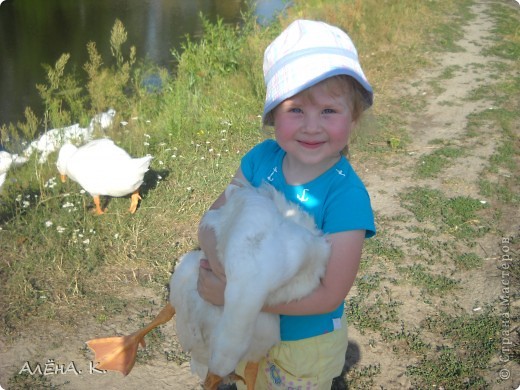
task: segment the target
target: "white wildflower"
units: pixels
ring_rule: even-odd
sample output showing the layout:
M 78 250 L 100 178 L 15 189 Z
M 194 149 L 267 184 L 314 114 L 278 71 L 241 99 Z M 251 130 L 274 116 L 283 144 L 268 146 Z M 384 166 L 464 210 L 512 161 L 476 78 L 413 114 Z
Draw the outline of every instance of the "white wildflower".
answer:
M 57 183 L 55 178 L 53 177 L 49 179 L 44 185 L 45 188 L 53 188 L 55 187 Z
M 45 226 L 48 228 L 53 225 L 53 222 L 49 220 L 50 221 L 46 221 L 45 223 Z
M 62 233 L 66 230 L 65 228 L 61 226 L 57 226 L 56 228 L 57 232 L 61 234 Z

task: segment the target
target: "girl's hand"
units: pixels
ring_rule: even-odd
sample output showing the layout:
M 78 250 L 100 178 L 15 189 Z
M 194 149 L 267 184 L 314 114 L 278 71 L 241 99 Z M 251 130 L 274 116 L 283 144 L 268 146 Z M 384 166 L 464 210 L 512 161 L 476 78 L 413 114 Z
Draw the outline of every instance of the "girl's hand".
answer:
M 207 259 L 202 259 L 200 262 L 198 282 L 197 287 L 199 295 L 205 300 L 210 303 L 217 306 L 224 306 L 224 293 L 226 284 L 225 280 L 220 279 L 213 271 Z

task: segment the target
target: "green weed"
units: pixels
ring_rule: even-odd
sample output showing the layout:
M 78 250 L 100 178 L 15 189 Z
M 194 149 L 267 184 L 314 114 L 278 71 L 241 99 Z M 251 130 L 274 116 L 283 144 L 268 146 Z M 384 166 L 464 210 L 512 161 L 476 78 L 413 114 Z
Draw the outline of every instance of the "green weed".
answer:
M 216 75 L 226 75 L 232 73 L 238 69 L 239 60 L 242 42 L 238 28 L 225 25 L 220 18 L 216 24 L 212 24 L 201 15 L 204 32 L 204 38 L 199 42 L 194 42 L 188 36 L 180 51 L 174 50 L 172 53 L 178 62 L 177 71 L 177 79 L 186 81 L 190 90 L 201 84 L 205 84 L 209 80 Z
M 426 293 L 440 296 L 452 290 L 457 287 L 458 281 L 455 280 L 444 275 L 437 275 L 430 273 L 426 267 L 420 264 L 415 264 L 410 266 L 397 268 L 406 278 L 410 280 L 412 284 L 423 288 Z
M 420 363 L 409 367 L 407 372 L 414 379 L 415 385 L 419 387 L 446 386 L 453 388 L 476 388 L 487 387 L 487 383 L 478 370 L 486 368 L 489 360 L 497 352 L 501 325 L 500 318 L 487 308 L 483 314 L 472 314 L 450 315 L 443 313 L 436 317 L 427 319 L 427 325 L 432 331 L 440 333 L 448 345 L 439 346 L 439 353 L 434 355 L 425 355 Z
M 496 41 L 492 47 L 483 52 L 487 55 L 492 55 L 516 61 L 520 58 L 520 34 L 518 13 L 513 10 L 512 4 L 496 4 L 496 6 L 490 8 L 490 13 L 496 22 L 496 26 L 494 30 Z
M 416 329 L 412 331 L 407 331 L 405 328 L 405 324 L 401 321 L 401 328 L 398 332 L 391 331 L 387 331 L 382 334 L 383 340 L 386 342 L 394 343 L 393 350 L 397 353 L 424 353 L 430 350 L 431 346 L 427 343 L 422 340 L 421 335 L 421 329 Z
M 461 66 L 457 65 L 452 65 L 445 67 L 439 77 L 440 80 L 448 80 L 454 78 L 456 72 L 461 71 Z
M 473 368 L 467 365 L 462 357 L 458 356 L 454 348 L 446 347 L 441 347 L 433 357 L 424 357 L 417 365 L 413 365 L 407 368 L 407 375 L 411 376 L 415 385 L 419 388 L 448 388 L 459 389 L 484 388 L 488 385 L 483 378 L 476 374 Z
M 374 377 L 381 373 L 381 365 L 370 365 L 359 368 L 354 368 L 348 372 L 347 376 L 347 380 L 348 388 L 363 389 L 372 389 L 374 384 Z
M 425 261 L 429 264 L 433 264 L 438 263 L 444 258 L 444 254 L 451 252 L 454 248 L 450 248 L 450 244 L 442 240 L 436 240 L 430 232 L 422 232 L 416 231 L 420 234 L 418 236 L 408 240 L 408 242 L 419 250 L 424 255 Z
M 27 372 L 24 372 L 13 375 L 9 380 L 9 389 L 17 390 L 38 389 L 52 389 L 54 390 L 59 388 L 59 386 L 54 385 L 49 378 L 43 375 L 32 375 Z M 29 362 L 30 369 L 35 369 L 37 363 Z
M 405 255 L 402 249 L 398 247 L 387 239 L 381 238 L 377 236 L 370 240 L 367 240 L 364 246 L 364 250 L 367 257 L 372 261 L 376 259 L 384 261 L 388 261 L 394 263 L 400 263 L 405 256 Z
M 458 268 L 467 270 L 474 269 L 480 267 L 483 263 L 483 259 L 475 253 L 469 252 L 471 253 L 464 253 L 456 255 L 454 259 L 455 263 Z
M 44 124 L 44 128 L 57 128 L 64 127 L 74 122 L 82 112 L 84 99 L 81 95 L 81 88 L 73 75 L 65 74 L 65 68 L 71 55 L 67 53 L 62 55 L 57 61 L 54 66 L 44 65 L 47 73 L 48 85 L 40 84 L 36 86 L 43 101 L 45 109 Z
M 488 199 L 497 199 L 505 203 L 518 203 L 520 200 L 518 194 L 513 192 L 510 185 L 506 184 L 507 177 L 500 181 L 494 183 L 486 179 L 480 179 L 478 182 L 481 194 Z
M 401 205 L 413 213 L 418 222 L 422 222 L 429 221 L 440 224 L 439 228 L 443 231 L 451 234 L 458 238 L 467 239 L 477 238 L 490 229 L 482 222 L 477 214 L 478 211 L 483 209 L 487 206 L 479 200 L 468 197 L 462 197 L 446 198 L 440 191 L 427 188 L 416 187 L 410 189 L 408 192 L 401 194 Z
M 384 287 L 382 293 L 375 289 L 371 294 L 364 285 L 362 281 L 361 292 L 357 295 L 349 298 L 346 303 L 346 312 L 349 319 L 362 334 L 368 329 L 375 331 L 380 331 L 385 330 L 388 324 L 398 322 L 399 314 L 398 309 L 403 303 L 395 300 L 392 296 L 391 292 L 388 288 Z M 370 303 L 367 302 L 370 295 Z
M 449 146 L 444 146 L 425 156 L 420 159 L 419 165 L 416 170 L 416 176 L 419 178 L 429 178 L 437 176 L 442 170 L 451 164 L 454 164 L 453 159 L 463 156 L 465 152 L 462 148 L 458 148 Z
M 25 122 L 19 122 L 15 125 L 11 123 L 10 125 L 3 124 L 0 128 L 0 141 L 3 145 L 16 147 L 22 144 L 27 140 L 34 139 L 38 132 L 38 127 L 40 124 L 40 120 L 28 106 L 24 112 Z

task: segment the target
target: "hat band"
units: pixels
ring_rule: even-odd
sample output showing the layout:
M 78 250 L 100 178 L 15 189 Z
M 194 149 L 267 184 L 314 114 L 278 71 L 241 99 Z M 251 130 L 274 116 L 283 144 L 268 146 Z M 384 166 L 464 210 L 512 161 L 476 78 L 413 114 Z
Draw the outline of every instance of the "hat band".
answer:
M 265 79 L 266 85 L 270 82 L 271 78 L 282 68 L 288 64 L 301 58 L 306 56 L 328 54 L 342 56 L 346 57 L 357 62 L 358 58 L 357 53 L 343 48 L 329 47 L 312 47 L 314 48 L 303 49 L 289 54 L 283 57 L 274 64 L 271 68 L 266 74 Z

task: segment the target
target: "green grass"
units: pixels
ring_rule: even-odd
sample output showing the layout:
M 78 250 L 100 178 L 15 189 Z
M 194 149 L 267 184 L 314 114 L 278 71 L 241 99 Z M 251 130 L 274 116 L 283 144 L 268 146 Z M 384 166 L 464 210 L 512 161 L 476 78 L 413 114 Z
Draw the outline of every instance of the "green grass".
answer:
M 419 164 L 416 170 L 416 177 L 421 178 L 427 178 L 436 177 L 447 167 L 457 162 L 453 159 L 464 156 L 465 152 L 463 149 L 450 146 L 444 146 L 427 155 L 421 157 Z
M 38 389 L 52 389 L 54 390 L 60 387 L 55 385 L 51 382 L 50 378 L 42 375 L 32 375 L 27 372 L 22 372 L 21 374 L 17 374 L 10 378 L 8 384 L 10 389 L 15 390 Z M 31 370 L 35 370 L 38 363 L 36 362 L 29 362 L 29 367 L 31 367 Z
M 457 255 L 454 260 L 456 265 L 462 269 L 468 270 L 470 269 L 474 269 L 480 267 L 483 263 L 483 259 L 478 255 L 474 253 L 470 252 L 468 253 L 462 253 Z
M 361 369 L 356 368 L 351 371 L 347 373 L 347 380 L 348 388 L 363 389 L 369 389 L 373 387 L 374 381 L 374 377 L 381 373 L 381 369 L 380 365 L 370 365 L 360 368 Z M 344 387 L 338 388 L 338 390 L 343 389 Z
M 519 24 L 520 18 L 514 8 L 514 4 L 498 4 L 491 9 L 490 13 L 496 21 L 496 26 L 494 30 L 496 41 L 491 47 L 485 51 L 485 54 L 496 56 L 511 60 L 516 61 L 520 58 L 520 33 Z
M 387 239 L 377 236 L 372 239 L 367 241 L 364 246 L 364 250 L 367 257 L 372 258 L 376 258 L 380 261 L 387 262 L 399 263 L 404 259 L 405 255 L 402 249 L 397 246 Z
M 457 238 L 470 240 L 481 236 L 490 229 L 479 215 L 478 212 L 486 208 L 486 204 L 477 199 L 461 196 L 452 198 L 448 198 L 439 190 L 420 187 L 415 187 L 410 189 L 405 193 L 400 196 L 402 206 L 411 212 L 418 222 L 428 222 L 440 224 L 441 231 L 451 234 Z
M 408 367 L 408 372 L 415 380 L 415 385 L 420 388 L 431 387 L 447 387 L 456 389 L 479 388 L 487 388 L 487 383 L 478 370 L 486 367 L 490 358 L 495 354 L 498 348 L 501 325 L 499 317 L 488 308 L 483 314 L 462 314 L 455 316 L 440 312 L 439 316 L 433 317 L 427 320 L 427 326 L 442 335 L 451 344 L 442 346 L 437 354 L 431 355 L 425 354 L 420 364 Z
M 389 324 L 398 323 L 399 317 L 399 307 L 404 304 L 394 299 L 391 292 L 388 288 L 384 288 L 382 292 L 380 288 L 370 294 L 365 291 L 347 300 L 346 311 L 348 317 L 352 324 L 355 324 L 356 327 L 362 334 L 368 330 L 379 331 L 386 329 Z M 370 303 L 366 301 L 370 295 Z
M 399 268 L 399 270 L 405 278 L 411 281 L 411 284 L 421 287 L 426 293 L 440 296 L 450 292 L 452 290 L 457 287 L 458 283 L 457 281 L 444 275 L 440 275 L 432 274 L 426 267 L 421 264 L 415 264 L 413 265 Z

